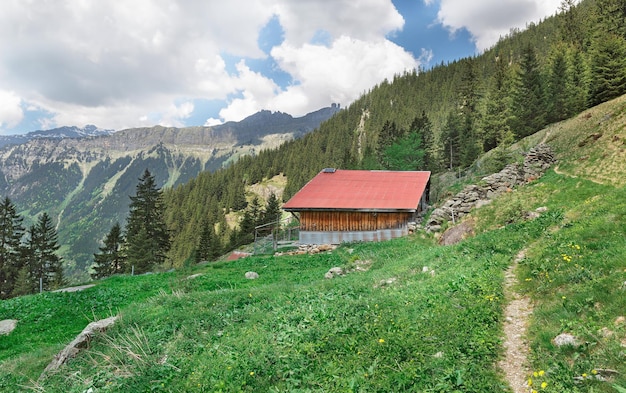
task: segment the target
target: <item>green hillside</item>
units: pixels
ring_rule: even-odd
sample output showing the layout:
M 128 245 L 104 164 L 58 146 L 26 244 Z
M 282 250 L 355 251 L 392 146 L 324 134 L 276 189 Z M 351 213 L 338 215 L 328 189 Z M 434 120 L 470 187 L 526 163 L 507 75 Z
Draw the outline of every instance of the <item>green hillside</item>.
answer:
M 513 299 L 504 285 L 505 271 L 519 258 L 513 289 L 530 300 L 534 311 L 527 321 L 528 368 L 523 380 L 531 379 L 534 389 L 543 392 L 621 392 L 626 386 L 626 333 L 624 284 L 626 280 L 626 196 L 624 146 L 626 139 L 626 97 L 618 98 L 532 135 L 511 147 L 525 150 L 544 140 L 555 150 L 559 162 L 542 177 L 516 189 L 466 216 L 476 235 L 452 246 L 439 246 L 434 236 L 422 233 L 387 242 L 346 244 L 331 253 L 295 256 L 255 256 L 231 262 L 220 262 L 164 273 L 140 276 L 115 276 L 81 292 L 32 295 L 0 302 L 0 319 L 18 319 L 17 330 L 0 338 L 0 391 L 49 392 L 182 392 L 329 392 L 411 391 L 418 392 L 510 392 L 509 383 L 497 362 L 504 358 L 503 341 L 504 307 Z M 122 317 L 109 331 L 94 338 L 86 349 L 58 371 L 39 378 L 47 363 L 90 321 L 117 314 Z M 552 340 L 561 333 L 572 334 L 581 345 L 556 347 Z M 352 273 L 326 280 L 324 274 L 337 265 Z M 261 277 L 249 281 L 243 275 L 254 270 Z M 538 218 L 527 214 L 545 206 Z
M 282 198 L 287 200 L 323 168 L 361 169 L 427 170 L 446 178 L 477 172 L 477 157 L 491 151 L 490 164 L 479 168 L 486 174 L 501 168 L 515 158 L 505 153 L 510 145 L 552 124 L 574 116 L 596 105 L 626 94 L 626 11 L 621 0 L 586 0 L 581 2 L 563 1 L 560 13 L 536 24 L 530 23 L 524 31 L 514 30 L 483 54 L 422 70 L 415 70 L 381 82 L 320 126 L 317 130 L 300 139 L 288 142 L 276 149 L 260 151 L 253 157 L 244 157 L 223 171 L 202 173 L 194 180 L 165 192 L 166 218 L 172 234 L 172 248 L 169 255 L 171 266 L 180 266 L 191 257 L 199 242 L 199 234 L 207 228 L 214 230 L 223 250 L 233 250 L 251 233 L 241 233 L 240 227 L 227 225 L 223 215 L 235 210 L 243 215 L 241 194 L 245 187 L 282 174 L 288 179 Z M 439 183 L 432 190 L 440 191 Z

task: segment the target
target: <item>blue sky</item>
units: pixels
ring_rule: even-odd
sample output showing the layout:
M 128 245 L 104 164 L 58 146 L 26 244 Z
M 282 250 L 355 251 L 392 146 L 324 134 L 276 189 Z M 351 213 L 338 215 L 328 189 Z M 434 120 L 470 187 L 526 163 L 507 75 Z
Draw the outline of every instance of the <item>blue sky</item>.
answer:
M 238 121 L 262 109 L 285 112 L 297 117 L 337 102 L 345 107 L 374 85 L 396 74 L 419 67 L 423 69 L 480 53 L 494 44 L 513 27 L 519 28 L 554 14 L 561 0 L 359 0 L 229 0 L 152 0 L 121 2 L 113 0 L 52 2 L 35 0 L 31 2 L 15 1 L 3 4 L 0 25 L 0 134 L 13 134 L 68 125 L 82 126 L 90 124 L 114 130 L 159 124 L 169 126 L 212 125 L 227 121 Z

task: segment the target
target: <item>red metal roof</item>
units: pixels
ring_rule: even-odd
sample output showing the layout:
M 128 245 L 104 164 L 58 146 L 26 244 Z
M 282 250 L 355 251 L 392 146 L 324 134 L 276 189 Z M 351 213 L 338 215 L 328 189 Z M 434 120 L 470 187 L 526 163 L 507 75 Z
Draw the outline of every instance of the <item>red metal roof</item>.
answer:
M 282 208 L 287 211 L 314 210 L 376 210 L 380 211 L 389 210 L 408 210 L 415 211 L 424 192 L 431 172 L 421 171 L 375 171 L 353 170 L 337 170 L 333 172 L 324 170 L 317 175 L 290 199 Z

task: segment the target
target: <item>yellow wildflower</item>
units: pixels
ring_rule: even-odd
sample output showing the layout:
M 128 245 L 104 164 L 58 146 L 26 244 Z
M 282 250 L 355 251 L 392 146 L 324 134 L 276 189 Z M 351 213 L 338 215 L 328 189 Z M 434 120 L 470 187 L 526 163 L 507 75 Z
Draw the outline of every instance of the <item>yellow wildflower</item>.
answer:
M 251 376 L 254 376 L 255 372 L 254 374 L 254 371 L 252 371 L 248 374 Z
M 382 344 L 383 343 L 386 341 L 382 338 L 381 338 L 377 341 Z
M 545 375 L 545 371 L 544 370 L 540 370 L 538 374 L 540 375 L 538 376 L 542 376 Z
M 547 381 L 546 383 L 545 381 L 541 383 L 541 388 L 544 389 L 546 388 L 548 384 L 547 385 Z

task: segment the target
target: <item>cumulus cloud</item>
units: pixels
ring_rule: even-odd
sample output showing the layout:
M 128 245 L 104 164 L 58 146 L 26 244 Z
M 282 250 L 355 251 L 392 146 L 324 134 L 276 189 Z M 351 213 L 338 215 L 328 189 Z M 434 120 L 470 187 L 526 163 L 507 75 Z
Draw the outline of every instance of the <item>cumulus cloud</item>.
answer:
M 130 1 L 101 0 L 93 1 L 50 2 L 6 1 L 0 14 L 0 70 L 0 122 L 5 130 L 40 112 L 46 114 L 39 121 L 44 127 L 91 124 L 116 129 L 157 124 L 182 126 L 193 116 L 195 100 L 224 101 L 224 108 L 218 113 L 207 114 L 206 124 L 241 119 L 261 109 L 279 110 L 298 116 L 335 102 L 347 106 L 362 93 L 384 79 L 413 68 L 432 57 L 432 52 L 423 51 L 418 59 L 386 38 L 404 27 L 405 21 L 390 0 L 343 0 L 321 1 L 271 0 L 230 0 L 226 2 L 195 0 L 138 0 Z M 476 0 L 440 0 L 438 20 L 452 31 L 467 27 L 480 49 L 491 45 L 512 26 L 522 25 L 528 20 L 549 14 L 545 9 L 555 10 L 560 0 Z M 259 48 L 259 34 L 269 21 L 278 21 L 282 29 L 282 41 L 270 50 Z M 281 85 L 253 64 L 268 57 L 292 82 L 289 86 Z M 37 111 L 22 111 L 31 106 Z
M 438 14 L 438 21 L 449 29 L 453 33 L 465 27 L 473 37 L 477 50 L 481 52 L 497 43 L 500 37 L 503 37 L 510 32 L 511 28 L 524 28 L 529 21 L 538 21 L 542 18 L 555 13 L 562 0 L 477 0 L 469 2 L 465 0 L 440 0 L 440 8 Z M 435 0 L 425 0 L 425 4 L 432 4 Z
M 286 43 L 272 50 L 272 54 L 282 68 L 291 74 L 299 82 L 274 98 L 275 105 L 285 112 L 302 115 L 302 108 L 318 108 L 331 102 L 350 103 L 373 85 L 372 81 L 381 81 L 386 78 L 391 79 L 394 75 L 406 70 L 411 70 L 417 66 L 416 60 L 402 48 L 387 40 L 367 41 L 360 40 L 343 35 L 337 38 L 330 47 L 308 44 L 297 47 Z
M 5 126 L 9 128 L 13 127 L 23 120 L 23 112 L 21 106 L 21 99 L 12 91 L 6 91 L 0 90 L 0 127 Z
M 24 102 L 53 114 L 53 120 L 57 125 L 94 123 L 104 127 L 120 128 L 142 124 L 141 119 L 151 119 L 157 111 L 163 123 L 177 124 L 189 114 L 174 103 L 195 97 L 224 99 L 236 90 L 221 58 L 222 53 L 253 58 L 265 55 L 257 46 L 258 31 L 272 15 L 271 10 L 263 1 L 234 0 L 229 2 L 138 0 L 130 2 L 107 1 L 87 2 L 8 2 L 0 15 L 0 85 L 13 91 Z

